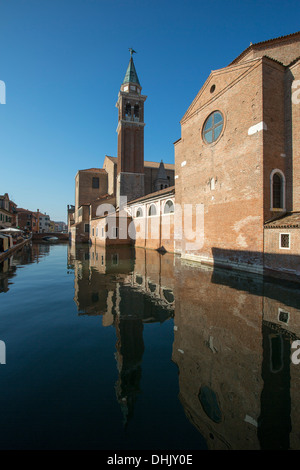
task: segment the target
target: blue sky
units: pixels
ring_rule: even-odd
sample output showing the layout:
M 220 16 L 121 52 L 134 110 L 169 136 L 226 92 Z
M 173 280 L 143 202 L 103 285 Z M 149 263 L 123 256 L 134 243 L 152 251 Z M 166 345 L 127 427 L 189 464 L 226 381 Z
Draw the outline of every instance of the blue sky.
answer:
M 74 177 L 79 168 L 102 167 L 105 154 L 117 156 L 117 95 L 128 65 L 130 46 L 138 53 L 133 55 L 143 94 L 148 96 L 145 106 L 145 160 L 174 162 L 173 142 L 180 137 L 180 120 L 211 71 L 226 66 L 250 44 L 299 31 L 300 0 L 245 1 L 147 0 L 0 0 L 0 79 L 6 83 L 6 105 L 0 105 L 0 168 L 1 181 L 0 194 L 7 192 L 19 207 L 47 212 L 53 220 L 66 220 L 66 205 L 74 203 Z

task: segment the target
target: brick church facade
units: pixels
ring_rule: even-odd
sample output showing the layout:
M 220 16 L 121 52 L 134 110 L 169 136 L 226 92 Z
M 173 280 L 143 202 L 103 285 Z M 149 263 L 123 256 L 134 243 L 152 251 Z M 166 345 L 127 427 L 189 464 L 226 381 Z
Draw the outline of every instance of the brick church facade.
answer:
M 176 251 L 184 257 L 216 265 L 229 266 L 254 272 L 262 273 L 270 269 L 300 275 L 299 219 L 300 203 L 300 149 L 299 144 L 300 122 L 300 105 L 292 92 L 300 77 L 300 32 L 287 36 L 251 45 L 227 67 L 212 72 L 181 120 L 181 137 L 175 144 L 176 202 L 181 205 L 196 202 L 204 205 L 204 243 L 200 250 L 191 252 L 186 247 L 186 239 L 175 241 Z
M 81 239 L 77 234 L 87 233 L 85 238 L 95 244 L 132 243 L 145 248 L 164 249 L 178 254 L 183 258 L 216 266 L 235 268 L 261 274 L 271 272 L 296 276 L 300 276 L 300 141 L 300 32 L 251 45 L 226 67 L 211 73 L 181 120 L 181 137 L 175 143 L 175 167 L 152 162 L 144 162 L 144 107 L 147 97 L 142 94 L 131 54 L 129 65 L 118 96 L 118 158 L 106 157 L 102 169 L 82 170 L 79 174 L 86 172 L 91 186 L 95 177 L 102 181 L 93 197 L 90 190 L 83 198 L 76 198 L 74 223 L 70 229 L 74 239 Z M 110 202 L 116 209 L 115 214 L 96 213 L 101 202 Z M 136 237 L 120 236 L 119 227 L 122 216 L 127 218 L 126 231 L 134 231 Z M 78 213 L 86 205 L 86 232 L 81 229 Z M 108 219 L 115 216 L 112 233 L 108 233 Z M 186 224 L 192 225 L 195 241 L 185 229 Z M 120 201 L 123 195 L 129 198 L 125 208 L 121 207 Z M 165 220 L 169 229 L 168 236 L 162 235 Z M 84 195 L 86 190 L 78 184 L 75 188 Z M 187 206 L 192 208 L 188 220 L 185 210 Z

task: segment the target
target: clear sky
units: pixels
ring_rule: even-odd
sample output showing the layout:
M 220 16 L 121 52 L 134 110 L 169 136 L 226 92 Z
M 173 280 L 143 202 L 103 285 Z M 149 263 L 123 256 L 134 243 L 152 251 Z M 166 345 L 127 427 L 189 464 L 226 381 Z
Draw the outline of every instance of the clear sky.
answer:
M 74 178 L 79 169 L 102 166 L 105 155 L 117 156 L 117 110 L 115 106 L 119 89 L 125 75 L 130 56 L 127 48 L 131 47 L 138 53 L 133 55 L 143 94 L 148 96 L 145 106 L 145 160 L 174 162 L 173 142 L 180 137 L 180 120 L 211 71 L 226 66 L 250 44 L 299 31 L 300 0 L 252 0 L 211 1 L 193 0 L 0 0 L 0 80 L 6 83 L 6 105 L 0 105 L 0 194 L 7 193 L 20 207 L 47 212 L 53 220 L 66 220 L 67 204 L 74 204 L 75 187 Z

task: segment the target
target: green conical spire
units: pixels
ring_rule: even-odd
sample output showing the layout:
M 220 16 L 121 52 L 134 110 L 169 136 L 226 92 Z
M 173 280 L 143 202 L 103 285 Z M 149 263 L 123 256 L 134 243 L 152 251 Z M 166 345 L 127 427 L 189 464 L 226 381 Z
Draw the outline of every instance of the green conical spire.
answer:
M 131 55 L 129 63 L 125 76 L 123 83 L 123 84 L 128 83 L 135 83 L 139 85 L 140 87 L 140 84 L 136 71 L 133 60 L 132 56 L 132 52 Z

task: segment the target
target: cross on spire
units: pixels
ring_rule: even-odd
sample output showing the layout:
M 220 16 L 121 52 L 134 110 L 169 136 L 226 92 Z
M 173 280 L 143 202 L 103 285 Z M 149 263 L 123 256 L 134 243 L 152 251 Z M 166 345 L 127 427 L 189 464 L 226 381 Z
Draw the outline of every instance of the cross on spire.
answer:
M 135 68 L 132 55 L 137 52 L 132 49 L 133 48 L 129 48 L 130 54 L 130 58 L 128 67 L 126 73 L 123 83 L 123 84 L 128 83 L 135 83 L 139 85 L 140 85 L 137 74 Z

